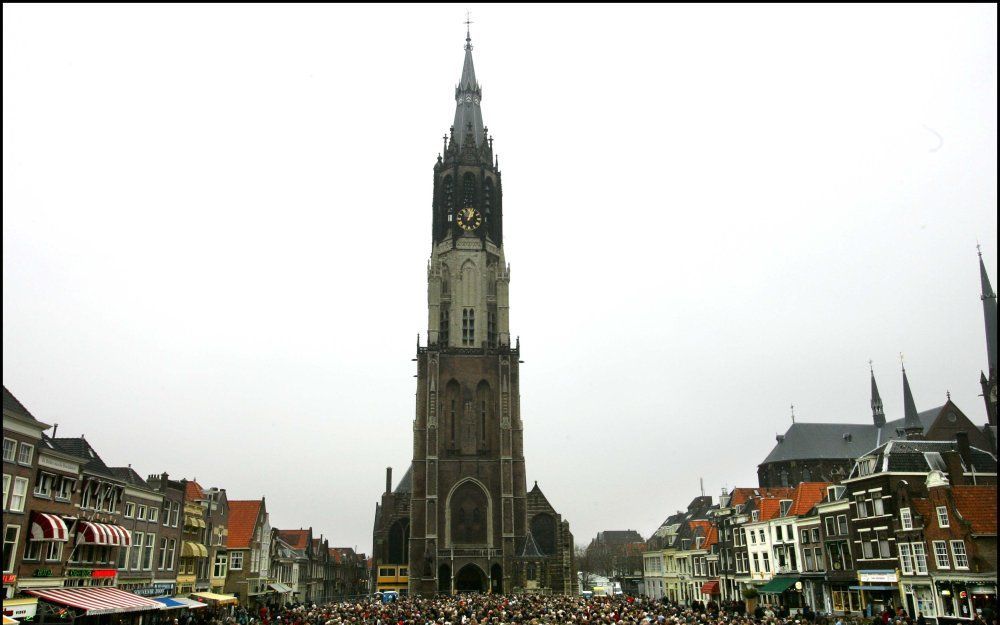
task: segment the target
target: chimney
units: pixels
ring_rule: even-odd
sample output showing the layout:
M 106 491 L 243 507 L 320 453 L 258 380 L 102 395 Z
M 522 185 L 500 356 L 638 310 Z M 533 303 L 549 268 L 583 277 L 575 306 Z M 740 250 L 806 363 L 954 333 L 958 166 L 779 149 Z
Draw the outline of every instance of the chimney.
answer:
M 391 493 L 392 487 L 392 467 L 386 467 L 386 474 L 385 493 L 387 494 Z
M 56 438 L 59 424 L 58 423 L 54 423 L 53 425 L 52 436 L 53 439 Z
M 967 471 L 972 471 L 973 465 L 968 433 L 963 431 L 959 431 L 955 435 L 958 452 L 964 464 Z

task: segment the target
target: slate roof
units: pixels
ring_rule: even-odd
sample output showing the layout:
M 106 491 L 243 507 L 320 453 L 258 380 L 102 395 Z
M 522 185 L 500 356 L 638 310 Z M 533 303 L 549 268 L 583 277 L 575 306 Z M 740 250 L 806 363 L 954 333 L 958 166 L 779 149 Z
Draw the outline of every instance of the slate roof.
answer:
M 984 486 L 963 485 L 951 487 L 956 507 L 963 518 L 971 523 L 973 533 L 978 534 L 997 535 L 997 489 L 996 485 Z
M 401 479 L 393 491 L 396 494 L 404 494 L 412 492 L 412 463 L 411 465 Z
M 4 385 L 3 392 L 2 408 L 4 412 L 10 412 L 28 420 L 33 421 L 40 425 L 46 425 L 37 420 Z
M 896 440 L 892 440 L 863 456 L 875 455 L 876 459 L 874 473 L 891 472 L 926 473 L 932 470 L 945 470 L 941 453 L 959 450 L 956 441 Z M 997 473 L 997 460 L 991 453 L 971 446 L 970 450 L 975 471 L 982 473 Z M 858 477 L 858 462 L 851 471 L 850 477 Z M 964 467 L 968 471 L 971 467 Z
M 531 532 L 530 527 L 527 531 L 523 549 L 520 555 L 521 558 L 542 558 L 543 554 L 539 550 Z
M 470 123 L 476 147 L 482 145 L 484 137 L 484 125 L 479 100 L 481 96 L 481 89 L 476 79 L 472 55 L 471 39 L 466 38 L 465 55 L 461 80 L 455 91 L 456 105 L 456 111 L 454 121 L 454 138 L 458 146 L 461 147 Z
M 82 437 L 51 438 L 45 437 L 56 450 L 76 457 L 82 460 L 81 464 L 84 470 L 94 474 L 117 480 L 119 479 L 104 462 L 86 439 Z
M 640 534 L 634 530 L 618 530 L 616 531 L 605 531 L 599 532 L 595 540 L 606 545 L 622 545 L 637 542 L 642 542 L 643 540 Z
M 151 486 L 133 469 L 129 466 L 125 467 L 109 467 L 109 469 L 115 477 L 123 481 L 128 485 L 144 489 L 153 490 Z
M 862 424 L 838 423 L 809 423 L 797 422 L 792 424 L 761 464 L 791 460 L 814 459 L 832 459 L 853 460 L 867 453 L 887 440 L 905 438 L 905 435 L 896 432 L 904 427 L 904 418 L 890 421 L 881 429 L 875 427 L 874 423 Z M 943 405 L 916 414 L 925 432 L 931 426 L 944 407 Z
M 226 544 L 227 548 L 249 548 L 260 512 L 262 500 L 229 500 L 228 534 Z M 189 486 L 193 483 L 188 481 Z

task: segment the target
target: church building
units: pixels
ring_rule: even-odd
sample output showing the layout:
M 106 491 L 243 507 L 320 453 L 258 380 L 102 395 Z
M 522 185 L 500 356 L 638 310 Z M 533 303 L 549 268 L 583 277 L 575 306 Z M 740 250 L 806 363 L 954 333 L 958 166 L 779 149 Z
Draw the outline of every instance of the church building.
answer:
M 519 397 L 519 342 L 512 342 L 509 327 L 509 286 L 511 275 L 503 249 L 503 211 L 501 173 L 481 111 L 482 92 L 474 71 L 471 40 L 467 32 L 464 66 L 455 94 L 455 119 L 434 168 L 431 254 L 427 267 L 428 319 L 427 345 L 417 347 L 417 388 L 411 465 L 395 489 L 388 472 L 385 491 L 376 509 L 373 552 L 376 588 L 401 590 L 416 595 L 463 592 L 509 592 L 574 593 L 573 534 L 536 485 L 528 492 Z

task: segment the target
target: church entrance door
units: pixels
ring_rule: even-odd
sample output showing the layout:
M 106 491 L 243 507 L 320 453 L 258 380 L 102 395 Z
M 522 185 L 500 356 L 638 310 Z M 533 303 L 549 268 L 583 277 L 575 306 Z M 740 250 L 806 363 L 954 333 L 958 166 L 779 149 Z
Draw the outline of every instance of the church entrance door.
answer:
M 455 589 L 459 592 L 477 592 L 481 593 L 486 591 L 486 577 L 482 570 L 474 564 L 468 564 L 460 569 L 455 579 Z

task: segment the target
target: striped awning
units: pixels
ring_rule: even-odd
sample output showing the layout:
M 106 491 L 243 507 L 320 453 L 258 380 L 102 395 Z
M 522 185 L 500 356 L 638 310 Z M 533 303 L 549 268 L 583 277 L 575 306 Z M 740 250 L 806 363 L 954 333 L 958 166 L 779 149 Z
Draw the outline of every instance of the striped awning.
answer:
M 131 534 L 125 529 L 118 525 L 81 521 L 77 533 L 77 544 L 109 546 L 131 546 Z
M 85 616 L 161 609 L 161 603 L 112 587 L 68 587 L 25 591 L 47 602 L 83 610 Z
M 203 558 L 208 557 L 208 553 L 207 549 L 203 544 L 191 541 L 183 541 L 182 546 L 182 557 L 192 557 Z
M 57 515 L 53 514 L 38 512 L 32 513 L 31 532 L 31 540 L 36 541 L 43 541 L 64 542 L 68 541 L 69 535 L 68 528 L 64 520 Z

